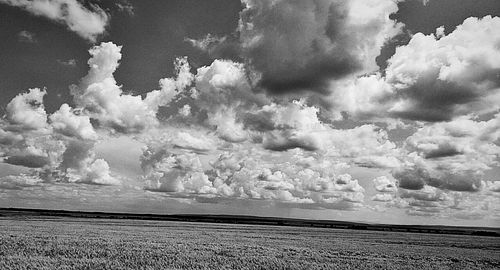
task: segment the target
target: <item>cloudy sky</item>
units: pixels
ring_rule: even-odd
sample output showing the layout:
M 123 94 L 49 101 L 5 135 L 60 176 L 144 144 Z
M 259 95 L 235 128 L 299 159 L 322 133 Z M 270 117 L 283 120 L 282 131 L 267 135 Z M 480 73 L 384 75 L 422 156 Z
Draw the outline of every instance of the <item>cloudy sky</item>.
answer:
M 0 0 L 0 206 L 147 213 L 214 213 L 346 220 L 384 223 L 500 226 L 500 4 L 493 0 L 405 0 L 248 0 L 88 1 L 66 0 Z

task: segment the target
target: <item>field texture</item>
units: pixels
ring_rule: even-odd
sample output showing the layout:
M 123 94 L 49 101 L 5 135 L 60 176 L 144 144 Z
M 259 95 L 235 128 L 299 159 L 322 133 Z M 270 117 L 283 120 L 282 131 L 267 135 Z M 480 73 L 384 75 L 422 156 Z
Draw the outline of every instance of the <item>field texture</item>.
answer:
M 286 227 L 253 225 L 190 223 L 182 222 L 90 219 L 39 219 L 1 218 L 0 223 L 0 269 L 500 269 L 500 238 L 472 236 L 418 234 L 390 232 L 362 231 L 316 228 Z

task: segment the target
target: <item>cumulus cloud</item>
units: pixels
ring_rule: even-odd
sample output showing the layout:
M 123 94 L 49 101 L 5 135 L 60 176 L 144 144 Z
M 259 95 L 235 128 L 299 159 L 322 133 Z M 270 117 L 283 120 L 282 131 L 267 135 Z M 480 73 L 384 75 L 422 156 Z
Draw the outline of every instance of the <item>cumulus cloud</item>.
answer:
M 121 182 L 116 178 L 112 177 L 110 174 L 110 169 L 108 163 L 103 159 L 97 159 L 90 163 L 84 172 L 83 177 L 79 178 L 79 182 L 92 184 L 103 185 L 117 185 Z
M 89 116 L 81 115 L 80 116 L 81 112 L 73 110 L 68 104 L 63 104 L 58 111 L 54 112 L 49 118 L 52 126 L 54 130 L 68 136 L 77 137 L 84 140 L 93 140 L 97 139 L 97 135 L 91 124 Z
M 329 208 L 348 210 L 362 205 L 364 198 L 364 189 L 359 185 L 358 181 L 347 174 L 338 173 L 345 164 L 336 164 L 324 159 L 305 155 L 301 149 L 285 153 L 286 157 L 277 158 L 265 150 L 256 150 L 224 151 L 218 155 L 208 155 L 209 162 L 202 162 L 199 155 L 192 152 L 170 150 L 165 146 L 150 146 L 144 151 L 141 161 L 147 190 L 161 192 L 166 192 L 172 196 L 209 196 L 216 198 L 250 199 L 283 202 L 295 207 L 303 207 L 303 204 L 308 204 L 312 207 Z
M 105 42 L 88 50 L 91 56 L 88 62 L 90 68 L 88 73 L 78 85 L 71 85 L 70 90 L 78 107 L 83 109 L 82 113 L 97 121 L 99 126 L 119 133 L 137 133 L 158 125 L 157 114 L 159 107 L 168 105 L 175 98 L 192 84 L 194 75 L 190 73 L 190 68 L 186 58 L 180 58 L 176 60 L 175 65 L 176 71 L 175 78 L 164 78 L 159 81 L 161 89 L 148 92 L 145 98 L 129 94 L 125 94 L 114 78 L 113 74 L 119 66 L 119 62 L 122 56 L 121 47 L 111 42 Z
M 385 71 L 385 76 L 377 73 L 356 78 L 339 80 L 331 85 L 337 90 L 329 97 L 333 118 L 342 119 L 342 112 L 355 119 L 365 119 L 394 122 L 392 119 L 417 120 L 432 122 L 447 121 L 469 114 L 480 115 L 495 112 L 500 109 L 500 81 L 498 80 L 500 51 L 497 45 L 500 37 L 494 29 L 500 28 L 500 18 L 486 16 L 482 18 L 469 18 L 450 33 L 446 35 L 443 27 L 439 27 L 434 34 L 425 35 L 421 33 L 415 33 L 407 45 L 396 47 L 396 52 L 388 61 L 388 66 Z
M 62 161 L 54 172 L 62 171 L 64 181 L 71 182 L 104 185 L 115 185 L 120 183 L 120 181 L 110 175 L 110 169 L 108 164 L 104 159 L 96 159 L 94 150 L 95 142 L 89 141 L 70 140 L 62 156 Z
M 196 137 L 187 132 L 183 131 L 179 131 L 171 141 L 172 145 L 176 147 L 184 149 L 191 150 L 195 152 L 202 153 L 212 150 L 215 148 L 214 144 L 211 139 L 204 136 L 200 134 L 196 134 Z
M 197 155 L 193 153 L 179 154 L 171 153 L 165 149 L 157 149 L 149 148 L 145 150 L 144 154 L 141 158 L 141 165 L 146 174 L 147 184 L 146 189 L 167 192 L 178 192 L 209 193 L 213 191 L 212 183 L 208 181 L 208 177 L 203 172 L 202 165 Z
M 333 120 L 341 120 L 347 116 L 356 120 L 378 120 L 390 122 L 394 120 L 387 117 L 387 111 L 390 105 L 386 104 L 394 94 L 394 88 L 385 79 L 380 73 L 363 76 L 353 79 L 349 78 L 347 79 L 339 80 L 332 84 L 332 88 L 337 89 L 330 96 L 328 100 L 330 104 L 329 115 Z
M 63 143 L 52 137 L 51 128 L 47 122 L 47 114 L 44 107 L 43 98 L 46 94 L 45 90 L 41 90 L 37 88 L 33 88 L 28 92 L 22 93 L 13 98 L 8 104 L 6 110 L 7 111 L 5 119 L 0 119 L 0 152 L 3 162 L 33 168 L 41 168 L 47 166 L 51 166 L 58 162 L 58 155 L 64 147 Z
M 273 93 L 285 93 L 299 90 L 328 92 L 329 81 L 343 77 L 349 74 L 361 74 L 377 70 L 375 59 L 379 54 L 381 48 L 385 41 L 398 33 L 401 26 L 389 18 L 390 14 L 397 11 L 397 2 L 388 0 L 366 1 L 341 1 L 333 0 L 311 1 L 277 1 L 245 0 L 245 9 L 241 12 L 239 29 L 242 50 L 251 67 L 261 75 L 259 84 Z
M 149 127 L 157 124 L 156 111 L 150 108 L 146 102 L 139 96 L 124 94 L 120 86 L 117 85 L 113 74 L 118 67 L 121 56 L 121 47 L 109 42 L 94 47 L 88 51 L 92 56 L 88 62 L 90 69 L 87 75 L 83 78 L 78 86 L 74 85 L 71 86 L 71 93 L 77 106 L 82 107 L 85 113 L 97 120 L 103 126 L 119 132 L 137 132 Z
M 109 20 L 109 17 L 104 10 L 95 4 L 88 4 L 85 6 L 76 0 L 35 0 L 31 1 L 27 0 L 0 0 L 1 4 L 2 3 L 21 8 L 34 15 L 43 17 L 65 25 L 70 30 L 82 37 L 92 42 L 94 42 L 98 36 L 104 32 Z
M 373 180 L 374 185 L 376 190 L 379 192 L 388 193 L 392 193 L 397 191 L 397 185 L 395 180 L 391 179 L 386 176 L 381 176 L 374 179 Z
M 195 105 L 200 109 L 206 112 L 207 116 L 206 122 L 217 129 L 219 136 L 229 141 L 236 142 L 244 141 L 247 135 L 243 129 L 243 125 L 240 120 L 244 111 L 261 106 L 269 102 L 267 98 L 262 94 L 257 94 L 253 92 L 243 64 L 237 63 L 227 60 L 215 60 L 210 66 L 200 67 L 197 71 L 195 78 L 195 91 L 193 95 Z
M 381 176 L 374 179 L 373 180 L 373 184 L 375 188 L 376 191 L 379 192 L 372 197 L 372 201 L 384 202 L 389 203 L 394 203 L 397 197 L 398 188 L 397 181 L 394 179 L 390 178 L 386 176 Z
M 187 60 L 187 56 L 182 58 L 177 58 L 174 63 L 175 73 L 175 78 L 164 78 L 159 81 L 160 89 L 148 92 L 144 101 L 152 110 L 156 111 L 161 106 L 166 106 L 182 93 L 185 90 L 191 85 L 194 79 L 194 75 L 190 71 L 190 66 Z
M 7 113 L 7 119 L 11 124 L 16 125 L 23 129 L 38 129 L 46 127 L 47 123 L 47 115 L 44 106 L 43 101 L 43 97 L 47 94 L 46 90 L 41 90 L 38 88 L 30 89 L 28 93 L 22 93 L 13 98 L 7 105 L 6 109 Z
M 497 76 L 500 71 L 500 50 L 497 45 L 500 40 L 500 35 L 494 29 L 500 28 L 500 18 L 487 16 L 481 19 L 475 18 L 468 18 L 451 33 L 438 39 L 432 34 L 427 36 L 419 33 L 413 36 L 408 45 L 397 48 L 394 56 L 389 59 L 389 65 L 386 71 L 388 82 L 395 86 L 399 99 L 391 108 L 390 112 L 401 117 L 434 121 L 439 120 L 448 120 L 457 115 L 494 111 L 498 109 L 500 93 L 500 83 Z
M 248 129 L 260 132 L 264 148 L 276 151 L 284 151 L 295 148 L 301 148 L 308 151 L 315 151 L 327 156 L 341 158 L 349 158 L 352 162 L 362 166 L 371 167 L 399 167 L 399 162 L 397 158 L 398 152 L 395 144 L 388 139 L 388 135 L 386 131 L 374 125 L 368 124 L 349 129 L 336 129 L 330 125 L 319 120 L 318 116 L 319 108 L 312 106 L 308 106 L 302 101 L 294 101 L 285 105 L 271 103 L 252 113 L 246 113 L 244 121 Z
M 96 159 L 93 149 L 98 136 L 92 125 L 88 116 L 84 115 L 81 109 L 74 109 L 65 103 L 53 114 L 47 115 L 43 103 L 43 98 L 47 91 L 34 88 L 13 98 L 8 104 L 6 109 L 7 113 L 5 119 L 0 119 L 0 155 L 2 162 L 14 165 L 33 168 L 31 176 L 21 176 L 26 178 L 33 177 L 43 179 L 39 181 L 54 182 L 60 181 L 69 182 L 76 182 L 98 184 L 116 184 L 120 182 L 110 175 L 109 167 L 104 160 Z M 8 178 L 9 185 L 18 186 L 15 178 Z
M 426 185 L 458 191 L 478 191 L 482 186 L 484 171 L 498 164 L 498 159 L 500 152 L 499 138 L 500 134 L 499 115 L 487 121 L 476 121 L 467 117 L 462 117 L 449 122 L 436 123 L 422 127 L 406 140 L 405 147 L 409 153 L 406 161 L 402 167 L 394 171 L 394 177 L 398 179 L 400 187 L 410 189 L 421 189 Z
M 118 184 L 119 180 L 111 176 L 109 168 L 105 160 L 100 159 L 96 159 L 94 149 L 95 141 L 89 140 L 83 140 L 77 134 L 67 137 L 62 138 L 56 134 L 42 134 L 38 133 L 34 134 L 25 133 L 20 140 L 7 144 L 1 145 L 4 151 L 3 156 L 3 162 L 35 169 L 32 172 L 32 177 L 36 177 L 41 179 L 46 182 L 71 182 L 108 185 L 114 184 Z

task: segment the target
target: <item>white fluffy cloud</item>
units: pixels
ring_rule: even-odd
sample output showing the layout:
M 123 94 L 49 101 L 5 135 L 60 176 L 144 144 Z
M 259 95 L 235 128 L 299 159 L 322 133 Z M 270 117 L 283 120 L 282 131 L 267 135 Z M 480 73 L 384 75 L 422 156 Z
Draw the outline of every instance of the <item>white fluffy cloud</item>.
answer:
M 83 108 L 85 113 L 91 117 L 98 120 L 100 125 L 104 126 L 116 131 L 126 133 L 133 132 L 137 132 L 157 124 L 156 114 L 156 110 L 150 108 L 146 102 L 139 96 L 124 94 L 120 86 L 118 86 L 113 75 L 119 64 L 121 57 L 121 47 L 109 42 L 96 46 L 89 50 L 91 57 L 88 62 L 90 69 L 88 73 L 82 80 L 78 86 L 74 85 L 71 88 L 71 92 L 77 105 Z
M 374 179 L 373 180 L 373 181 L 375 188 L 378 192 L 387 193 L 392 193 L 397 191 L 397 185 L 395 180 L 391 179 L 386 176 L 381 176 Z
M 500 40 L 500 34 L 497 30 L 500 26 L 500 18 L 487 16 L 481 19 L 475 18 L 468 18 L 452 32 L 448 35 L 437 39 L 435 35 L 424 35 L 419 33 L 412 37 L 408 45 L 397 48 L 395 55 L 391 57 L 387 71 L 387 81 L 395 87 L 398 99 L 394 105 L 390 108 L 390 112 L 396 115 L 412 119 L 435 120 L 447 120 L 459 115 L 474 113 L 478 114 L 498 110 L 500 102 L 500 83 L 497 76 L 500 71 L 500 49 L 497 44 Z
M 357 118 L 369 118 L 374 119 L 388 117 L 435 122 L 440 121 L 447 121 L 460 116 L 472 114 L 479 115 L 498 111 L 500 102 L 500 84 L 498 77 L 500 70 L 500 49 L 497 45 L 500 41 L 500 35 L 497 30 L 500 26 L 500 17 L 486 16 L 482 18 L 469 18 L 447 35 L 443 35 L 443 29 L 438 27 L 437 34 L 425 35 L 421 33 L 415 34 L 407 45 L 397 47 L 395 54 L 389 59 L 385 77 L 378 74 L 360 77 L 353 80 L 344 80 L 336 82 L 333 86 L 337 91 L 331 96 L 332 110 L 337 112 L 344 111 Z
M 98 137 L 90 121 L 89 117 L 83 114 L 82 110 L 72 109 L 68 104 L 63 104 L 59 110 L 48 116 L 44 108 L 43 98 L 47 91 L 34 88 L 13 98 L 7 106 L 7 113 L 6 118 L 0 120 L 0 155 L 3 162 L 26 167 L 33 168 L 31 176 L 27 176 L 49 182 L 54 181 L 79 182 L 97 184 L 117 184 L 118 180 L 110 176 L 109 167 L 104 160 L 96 159 L 92 150 Z M 5 183 L 9 182 L 16 187 L 18 178 L 5 178 Z
M 30 89 L 28 93 L 22 93 L 13 98 L 8 104 L 6 108 L 7 112 L 7 119 L 11 124 L 16 125 L 23 129 L 39 129 L 43 128 L 47 126 L 47 115 L 43 103 L 43 97 L 47 94 L 46 90 L 41 90 L 38 88 Z
M 374 179 L 373 180 L 373 184 L 375 188 L 375 190 L 380 193 L 375 194 L 372 198 L 373 201 L 384 202 L 393 202 L 396 198 L 396 194 L 398 190 L 398 188 L 397 181 L 386 176 L 381 176 Z
M 57 157 L 64 147 L 62 143 L 52 137 L 51 128 L 47 122 L 47 115 L 43 103 L 43 98 L 46 94 L 46 91 L 35 88 L 29 90 L 29 92 L 20 94 L 13 98 L 8 104 L 6 109 L 7 113 L 5 119 L 0 119 L 0 155 L 3 161 L 7 163 L 33 168 L 39 168 L 55 164 L 59 161 Z
M 55 131 L 59 132 L 65 135 L 77 137 L 84 140 L 93 140 L 97 139 L 97 134 L 94 129 L 90 122 L 90 118 L 84 115 L 80 115 L 81 112 L 73 111 L 70 106 L 66 104 L 63 104 L 58 111 L 55 112 L 49 117 L 51 124 Z
M 148 92 L 146 97 L 144 101 L 152 110 L 156 111 L 160 106 L 164 106 L 170 103 L 174 98 L 191 85 L 194 79 L 194 75 L 190 71 L 190 67 L 186 57 L 176 59 L 174 65 L 176 73 L 176 78 L 164 78 L 159 81 L 160 90 L 155 90 Z
M 77 106 L 83 108 L 83 114 L 95 119 L 101 127 L 105 127 L 113 131 L 123 133 L 137 133 L 156 126 L 159 123 L 156 115 L 160 106 L 168 105 L 176 96 L 188 88 L 192 84 L 193 76 L 190 72 L 190 68 L 186 58 L 180 58 L 175 61 L 176 73 L 176 78 L 165 78 L 160 80 L 160 85 L 161 89 L 152 91 L 147 94 L 145 100 L 138 96 L 125 94 L 114 78 L 113 74 L 119 66 L 119 62 L 122 56 L 121 51 L 122 47 L 110 42 L 106 42 L 94 47 L 89 50 L 91 57 L 88 62 L 90 69 L 87 75 L 81 80 L 80 84 L 71 86 L 71 93 Z
M 88 141 L 70 140 L 68 143 L 66 148 L 62 155 L 62 161 L 58 167 L 55 170 L 51 169 L 48 170 L 49 175 L 45 175 L 51 180 L 60 181 L 60 179 L 50 179 L 55 173 L 62 172 L 61 176 L 65 181 L 70 182 L 105 185 L 115 185 L 120 183 L 120 181 L 110 175 L 110 169 L 108 164 L 105 160 L 96 158 L 94 150 L 95 142 Z
M 311 156 L 305 157 L 302 150 L 296 150 L 287 154 L 281 162 L 266 151 L 244 150 L 240 152 L 224 152 L 213 159 L 207 165 L 203 165 L 199 157 L 193 153 L 174 153 L 165 148 L 154 148 L 150 147 L 144 151 L 142 159 L 142 166 L 145 172 L 146 189 L 154 191 L 169 192 L 175 197 L 177 193 L 186 195 L 199 196 L 212 196 L 224 198 L 233 198 L 280 201 L 295 204 L 308 204 L 319 207 L 343 209 L 350 209 L 363 204 L 365 189 L 359 185 L 358 181 L 347 174 L 341 174 L 337 173 L 342 166 L 336 165 L 326 160 L 319 160 Z
M 66 25 L 68 29 L 76 33 L 80 36 L 92 42 L 94 42 L 98 36 L 104 32 L 109 20 L 109 17 L 104 10 L 95 4 L 82 5 L 79 1 L 75 0 L 0 0 L 3 3 L 21 8 L 36 16 L 40 16 L 57 22 Z
M 195 105 L 207 113 L 207 122 L 217 130 L 219 136 L 229 141 L 238 142 L 244 141 L 247 137 L 241 122 L 242 114 L 246 111 L 256 107 L 268 103 L 267 98 L 262 94 L 255 94 L 253 91 L 245 71 L 244 65 L 230 61 L 215 60 L 210 66 L 202 67 L 198 69 L 195 77 L 195 91 L 193 94 L 195 101 Z

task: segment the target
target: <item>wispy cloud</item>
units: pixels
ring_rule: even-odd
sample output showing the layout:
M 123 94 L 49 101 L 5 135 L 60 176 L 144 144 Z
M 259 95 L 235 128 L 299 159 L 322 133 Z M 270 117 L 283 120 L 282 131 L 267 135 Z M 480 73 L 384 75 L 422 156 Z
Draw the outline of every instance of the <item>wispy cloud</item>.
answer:
M 88 4 L 88 7 L 84 6 L 77 0 L 35 0 L 31 1 L 27 0 L 0 0 L 0 3 L 2 3 L 21 8 L 34 15 L 43 17 L 65 25 L 70 30 L 76 33 L 82 37 L 92 42 L 96 41 L 97 37 L 104 32 L 109 20 L 109 15 L 96 4 Z
M 118 9 L 118 11 L 123 12 L 129 15 L 130 16 L 134 16 L 135 14 L 134 10 L 134 6 L 127 0 L 123 0 L 115 3 L 115 4 Z
M 75 67 L 77 63 L 75 59 L 62 60 L 58 59 L 57 62 L 62 65 L 64 66 L 71 67 Z
M 37 42 L 36 35 L 30 31 L 24 30 L 17 34 L 18 40 L 21 42 L 31 43 L 35 43 Z

